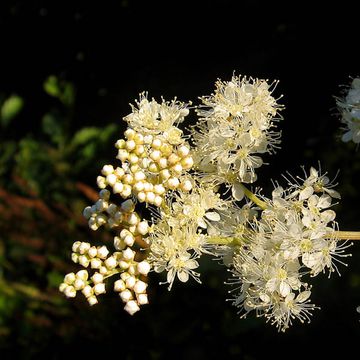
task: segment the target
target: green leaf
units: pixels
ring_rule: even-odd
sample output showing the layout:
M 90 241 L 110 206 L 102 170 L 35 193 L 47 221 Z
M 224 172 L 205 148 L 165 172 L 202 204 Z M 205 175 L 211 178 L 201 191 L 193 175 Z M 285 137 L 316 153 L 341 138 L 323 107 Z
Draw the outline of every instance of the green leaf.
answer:
M 54 143 L 59 144 L 63 142 L 64 138 L 62 125 L 60 120 L 50 113 L 46 113 L 48 114 L 45 114 L 42 120 L 42 128 L 45 134 L 49 135 L 51 139 Z
M 98 138 L 100 135 L 101 131 L 102 130 L 96 127 L 85 127 L 76 132 L 72 140 L 72 145 L 74 146 L 78 146 L 83 145 L 94 139 Z
M 47 274 L 47 278 L 49 287 L 52 287 L 57 288 L 59 285 L 63 280 L 63 275 L 56 271 L 52 271 Z
M 58 79 L 56 76 L 52 75 L 45 80 L 43 87 L 46 93 L 51 96 L 59 98 L 58 97 L 60 96 L 61 92 Z
M 22 98 L 16 95 L 12 95 L 3 102 L 1 109 L 1 122 L 3 127 L 4 127 L 8 126 L 10 122 L 21 110 L 23 108 L 24 102 Z
M 71 106 L 74 104 L 75 100 L 75 90 L 73 84 L 68 82 L 65 82 L 63 87 L 63 91 L 60 97 L 60 99 L 65 106 Z

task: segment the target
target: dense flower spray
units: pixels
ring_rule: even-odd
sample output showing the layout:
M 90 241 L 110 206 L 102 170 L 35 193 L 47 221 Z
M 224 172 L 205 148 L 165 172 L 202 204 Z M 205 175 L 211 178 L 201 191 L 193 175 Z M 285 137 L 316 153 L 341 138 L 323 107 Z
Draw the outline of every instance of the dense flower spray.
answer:
M 189 113 L 189 104 L 175 100 L 158 102 L 142 93 L 131 113 L 123 118 L 129 124 L 123 138 L 116 141 L 118 165 L 105 165 L 97 179 L 99 198 L 95 204 L 84 209 L 84 215 L 93 231 L 104 225 L 114 234 L 112 251 L 106 245 L 96 246 L 86 243 L 75 242 L 72 249 L 72 260 L 84 269 L 66 275 L 59 289 L 68 297 L 74 297 L 81 291 L 91 305 L 97 304 L 99 296 L 107 291 L 106 278 L 116 277 L 113 287 L 124 303 L 124 309 L 130 314 L 136 313 L 148 300 L 147 290 L 149 272 L 165 273 L 169 291 L 176 280 L 185 283 L 191 279 L 201 283 L 198 260 L 203 254 L 219 258 L 232 274 L 230 285 L 231 300 L 243 317 L 253 311 L 259 316 L 263 316 L 280 330 L 285 331 L 297 317 L 301 322 L 308 321 L 316 306 L 311 303 L 311 278 L 325 272 L 338 272 L 338 265 L 343 263 L 349 243 L 340 241 L 347 237 L 339 230 L 332 207 L 333 199 L 339 200 L 340 196 L 327 176 L 314 168 L 297 179 L 288 175 L 286 189 L 276 183 L 270 199 L 244 185 L 254 183 L 257 178 L 256 169 L 263 165 L 263 154 L 273 154 L 279 146 L 281 134 L 276 125 L 281 118 L 279 113 L 283 107 L 273 95 L 277 82 L 269 83 L 263 80 L 234 76 L 230 81 L 216 81 L 214 94 L 200 98 L 202 103 L 196 107 L 198 121 L 186 136 L 179 127 Z M 144 206 L 152 213 L 151 219 L 143 219 L 139 212 Z

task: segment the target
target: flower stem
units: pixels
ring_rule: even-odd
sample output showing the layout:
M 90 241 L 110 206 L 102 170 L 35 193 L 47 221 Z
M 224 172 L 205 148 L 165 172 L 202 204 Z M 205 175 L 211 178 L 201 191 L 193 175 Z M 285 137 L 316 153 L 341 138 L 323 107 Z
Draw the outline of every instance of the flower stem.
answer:
M 241 183 L 240 185 L 246 197 L 248 198 L 257 205 L 263 210 L 267 209 L 268 206 L 267 206 L 266 202 L 265 202 L 257 197 L 256 195 Z
M 212 236 L 207 238 L 207 242 L 210 244 L 219 245 L 223 245 L 234 246 L 241 245 L 243 242 L 241 238 L 230 237 Z
M 360 232 L 352 231 L 335 231 L 335 235 L 337 239 L 342 240 L 360 240 Z

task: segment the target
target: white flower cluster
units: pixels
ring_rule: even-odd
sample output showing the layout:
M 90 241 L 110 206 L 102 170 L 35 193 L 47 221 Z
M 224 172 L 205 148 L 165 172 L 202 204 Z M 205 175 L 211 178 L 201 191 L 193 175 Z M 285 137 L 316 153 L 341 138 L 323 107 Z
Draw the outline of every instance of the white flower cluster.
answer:
M 245 312 L 244 316 L 254 310 L 258 316 L 263 315 L 283 331 L 287 329 L 295 317 L 299 318 L 302 322 L 309 319 L 310 311 L 316 307 L 308 301 L 311 294 L 310 287 L 303 279 L 307 274 L 315 276 L 328 269 L 330 274 L 337 269 L 336 262 L 344 264 L 339 258 L 349 256 L 343 253 L 349 245 L 345 243 L 339 245 L 335 232 L 337 225 L 334 221 L 336 213 L 331 209 L 332 197 L 339 198 L 339 194 L 333 189 L 331 184 L 326 176 L 311 168 L 309 176 L 302 182 L 290 183 L 287 191 L 278 185 L 273 192 L 272 199 L 264 199 L 268 206 L 262 212 L 260 218 L 252 223 L 252 231 L 244 236 L 244 246 L 238 248 L 234 256 L 233 281 L 241 283 L 238 294 L 234 297 L 233 302 L 240 310 Z
M 277 83 L 270 85 L 264 80 L 233 76 L 231 81 L 225 82 L 219 80 L 216 84 L 215 93 L 210 96 L 205 96 L 201 98 L 204 105 L 198 108 L 199 121 L 194 128 L 193 135 L 196 147 L 195 154 L 195 164 L 198 170 L 204 173 L 203 179 L 216 184 L 226 183 L 231 186 L 239 182 L 248 183 L 254 182 L 257 177 L 254 170 L 262 165 L 263 161 L 259 154 L 272 153 L 280 142 L 280 132 L 275 130 L 278 111 L 281 107 L 271 94 Z M 242 200 L 234 189 L 232 194 L 238 200 Z
M 326 175 L 312 168 L 306 178 L 290 179 L 287 190 L 277 185 L 270 199 L 253 192 L 244 185 L 256 181 L 255 169 L 263 164 L 262 154 L 273 153 L 280 143 L 280 132 L 276 131 L 276 122 L 279 118 L 278 113 L 282 107 L 272 95 L 277 82 L 270 85 L 264 80 L 233 76 L 229 82 L 217 81 L 214 94 L 200 98 L 204 103 L 196 108 L 199 120 L 191 131 L 194 148 L 178 126 L 189 113 L 186 103 L 148 100 L 145 93 L 124 119 L 128 124 L 124 139 L 117 140 L 119 166 L 105 165 L 96 181 L 100 189 L 98 201 L 83 210 L 91 230 L 95 230 L 104 225 L 114 233 L 114 252 L 110 252 L 106 246 L 92 246 L 88 243 L 74 243 L 72 260 L 88 269 L 66 275 L 60 289 L 68 297 L 75 297 L 80 290 L 91 305 L 97 303 L 97 296 L 106 291 L 105 279 L 116 275 L 120 277 L 114 282 L 114 289 L 125 303 L 125 310 L 131 314 L 137 312 L 141 305 L 148 303 L 147 291 L 147 274 L 152 270 L 158 273 L 165 272 L 169 291 L 177 278 L 183 283 L 192 278 L 200 284 L 199 259 L 204 253 L 220 258 L 233 274 L 232 282 L 239 286 L 233 290 L 233 303 L 245 315 L 252 311 L 264 316 L 282 330 L 288 328 L 294 318 L 309 320 L 310 311 L 316 308 L 310 302 L 311 286 L 304 280 L 327 270 L 331 273 L 338 270 L 336 263 L 342 263 L 348 243 L 339 244 L 334 210 L 330 209 L 333 199 L 341 198 Z M 151 225 L 138 214 L 136 208 L 139 203 L 144 203 L 152 213 Z M 233 190 L 228 197 L 220 196 L 224 185 Z M 245 197 L 247 201 L 237 203 Z
M 360 78 L 353 78 L 351 85 L 346 91 L 345 97 L 337 100 L 337 105 L 341 114 L 341 122 L 345 125 L 344 128 L 345 133 L 343 134 L 342 139 L 345 142 L 353 141 L 354 143 L 359 144 L 360 142 Z

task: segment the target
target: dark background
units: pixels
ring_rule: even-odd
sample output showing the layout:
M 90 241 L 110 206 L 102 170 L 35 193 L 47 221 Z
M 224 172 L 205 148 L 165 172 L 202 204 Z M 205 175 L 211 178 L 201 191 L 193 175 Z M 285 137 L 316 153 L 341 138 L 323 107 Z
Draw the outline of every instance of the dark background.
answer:
M 250 1 L 93 1 L 14 1 L 0 2 L 0 93 L 5 97 L 15 93 L 24 99 L 24 107 L 9 127 L 0 131 L 3 145 L 11 139 L 18 152 L 23 138 L 42 143 L 31 152 L 51 151 L 50 140 L 43 132 L 42 118 L 47 111 L 57 112 L 59 121 L 67 121 L 67 133 L 72 134 L 84 127 L 102 128 L 111 124 L 118 124 L 117 133 L 98 148 L 98 155 L 80 171 L 62 173 L 61 181 L 70 184 L 81 181 L 93 189 L 101 165 L 114 160 L 113 140 L 120 138 L 124 127 L 122 119 L 130 110 L 129 104 L 145 89 L 152 96 L 197 101 L 197 97 L 212 92 L 216 78 L 229 80 L 233 73 L 280 81 L 274 96 L 284 95 L 280 102 L 286 106 L 280 126 L 283 131 L 282 149 L 274 157 L 265 159 L 271 164 L 260 169 L 258 184 L 266 192 L 271 190 L 271 179 L 279 179 L 286 170 L 301 175 L 300 165 L 317 166 L 318 160 L 332 178 L 339 168 L 338 183 L 343 198 L 336 208 L 341 230 L 359 230 L 359 153 L 354 145 L 340 142 L 341 131 L 333 96 L 341 94 L 339 85 L 350 83 L 349 76 L 359 75 L 359 42 L 358 9 L 344 1 L 315 8 L 315 3 L 295 1 L 289 3 Z M 132 318 L 125 314 L 115 294 L 108 294 L 92 309 L 80 297 L 74 301 L 64 301 L 56 290 L 56 279 L 70 267 L 70 242 L 90 235 L 84 224 L 74 225 L 71 218 L 65 220 L 71 231 L 52 233 L 50 224 L 40 229 L 41 215 L 30 216 L 42 245 L 33 247 L 16 241 L 10 227 L 26 228 L 27 221 L 14 214 L 0 229 L 2 267 L 1 276 L 11 291 L 0 290 L 0 357 L 32 358 L 43 354 L 52 359 L 61 359 L 73 352 L 82 356 L 111 354 L 125 359 L 157 359 L 170 358 L 197 359 L 260 359 L 266 356 L 274 357 L 313 358 L 317 355 L 347 358 L 352 351 L 358 352 L 360 316 L 355 310 L 360 303 L 360 244 L 355 243 L 348 268 L 341 267 L 342 277 L 334 276 L 329 280 L 322 274 L 314 281 L 313 301 L 323 309 L 316 311 L 311 325 L 296 324 L 283 335 L 261 319 L 239 319 L 234 308 L 226 301 L 228 287 L 222 286 L 229 274 L 212 261 L 203 260 L 202 286 L 190 283 L 178 285 L 170 292 L 156 283 L 160 280 L 153 275 L 150 293 L 150 304 Z M 60 170 L 51 173 L 48 166 L 36 168 L 37 159 L 21 164 L 21 155 L 14 155 L 14 160 L 10 157 L 1 179 L 1 186 L 12 194 L 43 201 L 58 217 L 57 201 L 80 215 L 80 196 L 71 189 L 62 191 L 55 183 Z M 66 109 L 43 90 L 43 83 L 51 74 L 76 88 L 76 102 Z M 35 187 L 33 193 L 12 184 L 19 174 Z M 40 294 L 17 290 L 13 283 L 27 284 Z M 63 162 L 69 166 L 79 154 L 75 152 Z M 37 187 L 38 178 L 48 172 L 46 180 Z M 74 206 L 71 196 L 77 199 L 78 207 Z M 5 219 L 6 208 L 1 207 Z M 31 176 L 26 173 L 35 168 Z

